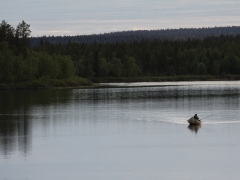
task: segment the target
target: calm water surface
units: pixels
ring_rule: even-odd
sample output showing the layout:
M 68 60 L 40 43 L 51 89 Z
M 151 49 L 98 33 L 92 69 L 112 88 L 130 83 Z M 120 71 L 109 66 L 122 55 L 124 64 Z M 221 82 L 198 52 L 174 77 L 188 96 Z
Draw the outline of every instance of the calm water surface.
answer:
M 182 179 L 203 179 L 207 180 L 218 179 L 240 179 L 240 82 L 236 81 L 220 82 L 189 82 L 167 83 L 128 83 L 116 84 L 125 87 L 98 89 L 50 90 L 26 91 L 0 91 L 0 180 L 56 180 L 77 180 L 81 179 L 88 180 L 130 180 L 167 179 L 171 180 Z M 187 120 L 197 112 L 203 123 L 201 127 L 192 127 L 187 124 Z

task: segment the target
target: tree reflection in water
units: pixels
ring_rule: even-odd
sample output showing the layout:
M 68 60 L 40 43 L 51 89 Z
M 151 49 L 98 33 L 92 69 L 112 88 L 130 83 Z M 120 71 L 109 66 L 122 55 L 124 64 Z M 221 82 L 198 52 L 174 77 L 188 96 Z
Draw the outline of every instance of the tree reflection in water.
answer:
M 32 131 L 31 125 L 31 121 L 29 121 L 29 117 L 26 115 L 5 115 L 1 117 L 0 128 L 0 150 L 4 155 L 8 155 L 8 154 L 16 149 L 18 149 L 21 153 L 26 154 L 28 153 L 29 149 L 31 146 L 31 129 Z
M 2 91 L 0 94 L 0 152 L 6 156 L 15 150 L 19 150 L 22 154 L 27 155 L 30 150 L 32 141 L 32 116 L 31 112 L 33 108 L 37 106 L 44 107 L 48 108 L 49 105 L 60 104 L 68 103 L 72 98 L 72 90 L 38 90 L 36 91 Z

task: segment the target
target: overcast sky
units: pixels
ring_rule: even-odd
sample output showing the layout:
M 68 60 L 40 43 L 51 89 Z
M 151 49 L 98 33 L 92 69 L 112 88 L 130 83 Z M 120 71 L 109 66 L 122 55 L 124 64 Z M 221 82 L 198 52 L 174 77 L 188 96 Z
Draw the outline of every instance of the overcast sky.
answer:
M 150 30 L 155 29 L 190 28 L 224 26 L 240 26 L 240 0 L 0 0 L 0 13 L 1 21 L 4 20 L 15 28 L 22 20 L 31 25 L 32 36 L 53 35 L 72 35 L 95 34 L 117 31 L 134 30 L 145 29 Z

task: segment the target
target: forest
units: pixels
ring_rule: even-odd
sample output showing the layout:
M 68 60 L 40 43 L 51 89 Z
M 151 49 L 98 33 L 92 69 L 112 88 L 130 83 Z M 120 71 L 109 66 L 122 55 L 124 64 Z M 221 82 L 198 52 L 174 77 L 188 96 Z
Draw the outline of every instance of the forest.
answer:
M 83 35 L 69 36 L 63 35 L 65 36 L 49 36 L 35 37 L 31 37 L 30 40 L 32 46 L 36 46 L 40 44 L 41 39 L 46 40 L 52 44 L 56 44 L 60 43 L 65 44 L 69 42 L 69 41 L 77 43 L 86 43 L 90 44 L 95 42 L 100 43 L 106 43 L 125 42 L 140 41 L 144 39 L 149 41 L 156 40 L 162 40 L 160 41 L 169 40 L 187 40 L 190 38 L 199 39 L 203 40 L 205 38 L 210 36 L 231 35 L 235 35 L 240 34 L 240 26 L 230 26 L 228 27 L 194 28 L 167 29 L 157 30 L 145 30 L 127 31 L 115 32 L 99 34 Z
M 23 21 L 15 28 L 3 20 L 0 26 L 0 82 L 1 86 L 8 84 L 24 83 L 30 86 L 40 86 L 44 85 L 61 86 L 91 85 L 91 81 L 95 82 L 116 81 L 137 81 L 146 80 L 146 77 L 155 77 L 149 80 L 154 80 L 159 81 L 164 79 L 162 77 L 176 77 L 171 79 L 173 80 L 177 77 L 182 77 L 182 80 L 187 80 L 188 77 L 196 77 L 221 78 L 232 77 L 239 78 L 240 72 L 240 34 L 208 36 L 202 39 L 198 38 L 178 39 L 167 39 L 163 40 L 159 39 L 147 39 L 135 40 L 127 42 L 121 41 L 103 43 L 94 41 L 93 43 L 81 43 L 68 41 L 67 43 L 50 43 L 47 38 L 41 38 L 38 45 L 31 46 L 30 37 L 31 32 L 30 25 Z
M 90 85 L 93 83 L 87 79 L 81 78 L 76 76 L 74 64 L 72 60 L 71 56 L 67 55 L 56 54 L 50 54 L 46 51 L 37 51 L 30 47 L 30 33 L 31 35 L 30 25 L 23 21 L 15 28 L 3 20 L 0 26 L 0 89 L 8 89 L 8 87 L 27 88 L 61 86 L 69 86 Z

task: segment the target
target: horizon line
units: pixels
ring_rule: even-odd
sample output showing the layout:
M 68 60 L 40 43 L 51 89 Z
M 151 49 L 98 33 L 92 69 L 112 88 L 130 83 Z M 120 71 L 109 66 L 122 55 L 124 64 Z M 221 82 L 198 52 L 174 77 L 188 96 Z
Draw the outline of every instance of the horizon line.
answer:
M 70 37 L 79 36 L 87 36 L 100 35 L 104 35 L 114 33 L 129 32 L 146 31 L 159 31 L 176 30 L 184 30 L 197 29 L 195 30 L 200 29 L 205 29 L 222 28 L 228 28 L 239 27 L 240 29 L 240 26 L 234 25 L 230 26 L 223 26 L 201 27 L 179 28 L 174 28 L 158 29 L 135 29 L 119 31 L 111 31 L 102 33 L 84 34 L 68 35 L 66 33 L 63 35 L 52 35 L 48 34 L 50 35 L 34 36 L 29 37 L 31 38 L 48 37 L 54 36 L 55 37 L 67 37 L 72 36 Z

